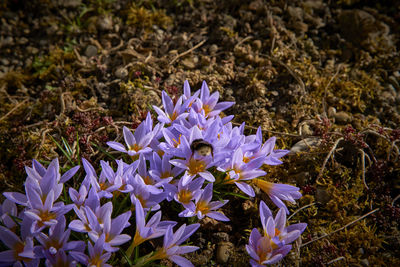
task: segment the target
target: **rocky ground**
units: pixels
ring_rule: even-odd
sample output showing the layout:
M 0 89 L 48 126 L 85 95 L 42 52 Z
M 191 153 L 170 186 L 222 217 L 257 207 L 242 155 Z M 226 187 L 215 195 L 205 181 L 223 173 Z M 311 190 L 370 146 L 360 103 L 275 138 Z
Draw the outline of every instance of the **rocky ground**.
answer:
M 180 95 L 185 79 L 196 90 L 204 79 L 212 91 L 219 91 L 223 100 L 237 103 L 225 113 L 235 115 L 234 123 L 246 122 L 248 134 L 261 125 L 266 137 L 277 136 L 277 148 L 292 149 L 283 164 L 267 170 L 270 181 L 295 184 L 302 189 L 303 199 L 290 207 L 291 213 L 297 211 L 289 222 L 307 222 L 308 226 L 295 248 L 281 264 L 286 266 L 400 266 L 400 234 L 398 230 L 400 219 L 400 165 L 399 161 L 400 119 L 400 58 L 398 49 L 400 33 L 400 9 L 395 0 L 382 2 L 357 0 L 329 1 L 208 1 L 176 0 L 172 1 L 78 0 L 4 0 L 0 5 L 0 191 L 21 191 L 25 177 L 24 168 L 34 157 L 45 163 L 57 156 L 66 167 L 68 160 L 56 144 L 65 141 L 72 148 L 71 161 L 83 156 L 93 162 L 106 158 L 106 141 L 120 137 L 122 126 L 137 127 L 151 105 L 160 105 L 162 89 L 174 96 Z M 256 203 L 266 198 L 260 191 L 255 199 L 245 200 L 232 197 L 223 210 L 230 218 L 238 218 L 226 224 L 205 221 L 191 241 L 202 248 L 190 258 L 196 266 L 247 266 L 248 259 L 245 249 L 250 229 L 260 226 Z

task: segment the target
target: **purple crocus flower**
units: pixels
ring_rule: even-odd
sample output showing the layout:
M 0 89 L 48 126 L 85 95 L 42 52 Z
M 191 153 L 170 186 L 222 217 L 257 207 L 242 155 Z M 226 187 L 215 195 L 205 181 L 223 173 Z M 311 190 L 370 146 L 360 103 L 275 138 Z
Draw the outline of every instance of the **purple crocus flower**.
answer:
M 104 251 L 105 239 L 106 239 L 105 234 L 102 234 L 96 241 L 93 247 L 92 242 L 88 242 L 88 248 L 89 256 L 88 256 L 82 252 L 73 251 L 69 253 L 75 260 L 87 266 L 106 267 L 112 267 L 112 266 L 106 263 L 112 255 L 111 252 Z
M 47 169 L 38 162 L 39 161 L 33 160 L 32 163 L 32 168 L 28 167 L 25 167 L 27 173 L 29 177 L 34 178 L 39 181 L 44 177 L 49 170 L 49 169 L 54 168 L 57 170 L 56 179 L 57 183 L 64 183 L 68 181 L 77 172 L 80 167 L 81 166 L 76 166 L 72 168 L 66 172 L 61 176 L 59 173 L 59 163 L 58 158 L 52 160 Z
M 31 231 L 33 232 L 37 232 L 41 231 L 44 227 L 49 226 L 55 225 L 59 217 L 65 214 L 72 209 L 73 204 L 65 205 L 61 202 L 54 203 L 54 194 L 51 190 L 43 203 L 38 192 L 28 185 L 27 192 L 29 203 L 30 208 L 26 209 L 24 213 L 28 216 L 33 220 Z
M 107 142 L 107 145 L 116 150 L 122 152 L 126 153 L 132 157 L 137 155 L 151 152 L 153 150 L 148 146 L 152 140 L 153 136 L 153 132 L 149 129 L 146 128 L 146 123 L 141 123 L 135 130 L 134 135 L 125 125 L 123 128 L 123 133 L 126 145 L 127 145 L 128 149 L 125 148 L 125 146 L 118 142 L 112 141 Z
M 295 199 L 299 199 L 302 195 L 299 191 L 299 188 L 291 185 L 285 184 L 279 184 L 273 183 L 260 179 L 254 179 L 253 181 L 254 185 L 258 187 L 266 193 L 267 193 L 270 198 L 276 206 L 285 210 L 288 215 L 289 211 L 285 204 L 282 200 L 288 201 L 295 204 Z
M 253 267 L 262 267 L 268 264 L 273 264 L 279 261 L 291 250 L 292 246 L 290 245 L 284 245 L 281 247 L 273 247 L 270 237 L 266 236 L 262 236 L 255 227 L 251 232 L 248 245 L 246 245 L 246 249 L 251 258 L 250 261 L 250 265 Z
M 139 182 L 142 186 L 144 186 L 146 191 L 156 194 L 164 192 L 161 188 L 162 185 L 169 182 L 172 178 L 172 177 L 168 179 L 164 180 L 158 179 L 159 180 L 154 179 L 150 176 L 146 161 L 144 156 L 142 154 L 139 159 L 139 164 L 136 176 L 135 182 Z M 157 154 L 153 152 L 153 157 L 158 156 Z M 154 166 L 154 162 L 152 165 Z
M 281 208 L 274 219 L 271 212 L 264 202 L 260 201 L 260 215 L 263 228 L 263 235 L 255 228 L 252 230 L 248 245 L 246 245 L 246 249 L 252 259 L 250 261 L 251 266 L 258 267 L 264 266 L 267 264 L 274 264 L 281 260 L 291 249 L 290 243 L 298 238 L 307 226 L 305 223 L 299 223 L 286 227 L 286 214 L 283 208 Z
M 191 203 L 191 199 L 192 200 L 199 196 L 202 192 L 201 188 L 204 182 L 204 178 L 198 178 L 194 180 L 191 179 L 193 178 L 189 178 L 188 177 L 189 181 L 186 185 L 183 185 L 183 181 L 186 179 L 181 179 L 179 180 L 177 190 L 174 196 L 175 201 L 184 205 Z
M 161 211 L 159 211 L 150 218 L 146 224 L 145 219 L 146 216 L 140 201 L 136 199 L 135 201 L 136 223 L 136 230 L 134 238 L 132 243 L 129 249 L 131 250 L 135 247 L 139 245 L 147 240 L 156 238 L 164 235 L 166 230 L 168 226 L 175 226 L 177 222 L 171 221 L 161 221 Z
M 174 123 L 172 122 L 178 121 L 187 117 L 188 113 L 185 112 L 185 108 L 182 104 L 183 100 L 182 96 L 178 99 L 175 105 L 174 105 L 172 100 L 165 91 L 162 91 L 162 100 L 164 111 L 158 107 L 157 106 L 153 106 L 154 110 L 157 112 L 158 116 L 158 121 L 162 123 L 169 124 Z
M 163 184 L 170 183 L 173 178 L 177 177 L 180 172 L 181 171 L 177 168 L 172 168 L 171 164 L 170 163 L 171 156 L 167 155 L 163 155 L 162 159 L 157 153 L 153 153 L 153 157 L 150 161 L 150 166 L 149 173 L 152 178 L 158 183 Z
M 183 92 L 184 90 L 183 99 L 185 101 L 192 98 L 195 99 L 199 96 L 200 92 L 200 90 L 197 90 L 193 95 L 192 97 L 191 93 L 191 89 L 188 80 L 185 80 L 184 83 Z M 188 107 L 190 108 L 193 102 L 189 102 L 189 103 Z
M 167 154 L 171 155 L 171 156 L 176 154 L 179 149 L 179 145 L 180 147 L 182 134 L 178 132 L 175 128 L 176 127 L 168 127 L 170 128 L 166 128 L 162 129 L 163 136 L 165 140 L 166 141 L 159 143 L 159 148 Z
M 205 157 L 199 155 L 191 150 L 189 141 L 187 140 L 185 136 L 181 136 L 181 152 L 178 156 L 185 159 L 176 159 L 170 160 L 170 163 L 180 168 L 185 170 L 188 175 L 184 175 L 181 179 L 187 179 L 183 181 L 183 185 L 187 184 L 189 178 L 192 178 L 198 175 L 210 182 L 214 182 L 215 180 L 214 176 L 206 169 L 213 167 L 215 163 L 212 159 L 212 154 Z
M 6 265 L 23 266 L 22 262 L 27 266 L 31 267 L 39 265 L 39 257 L 34 251 L 39 247 L 34 247 L 33 237 L 30 230 L 31 226 L 32 220 L 25 216 L 24 217 L 21 226 L 21 238 L 13 232 L 5 227 L 0 226 L 0 239 L 4 244 L 4 245 L 10 249 L 0 252 L 0 266 Z
M 260 204 L 260 215 L 262 226 L 263 226 L 264 236 L 269 236 L 275 245 L 279 246 L 291 243 L 298 238 L 305 229 L 307 225 L 306 223 L 299 223 L 291 225 L 286 227 L 286 214 L 284 208 L 280 208 L 274 219 L 272 216 L 272 214 L 265 202 L 261 201 Z
M 88 197 L 85 201 L 84 205 L 79 208 L 75 205 L 74 210 L 79 219 L 80 220 L 74 220 L 69 224 L 69 228 L 77 232 L 90 233 L 88 232 L 94 231 L 101 232 L 101 227 L 96 227 L 100 224 L 95 223 L 97 218 L 102 218 L 111 216 L 112 208 L 112 203 L 108 202 L 101 206 L 100 205 L 100 199 L 97 193 L 93 187 L 89 193 Z
M 210 202 L 212 198 L 213 184 L 209 183 L 204 189 L 201 195 L 198 195 L 195 200 L 195 205 L 193 202 L 189 202 L 189 204 L 184 204 L 185 210 L 178 215 L 184 217 L 189 217 L 196 216 L 200 219 L 202 219 L 206 216 L 221 221 L 230 221 L 227 217 L 221 213 L 216 211 L 219 208 L 226 204 L 229 200 L 215 201 Z
M 131 236 L 124 234 L 120 234 L 124 229 L 130 225 L 129 220 L 131 213 L 130 211 L 124 213 L 113 219 L 111 219 L 112 209 L 112 202 L 108 202 L 102 206 L 97 208 L 93 211 L 89 206 L 84 206 L 79 210 L 75 208 L 75 211 L 81 220 L 73 220 L 68 227 L 75 231 L 82 232 L 88 232 L 90 239 L 95 242 L 102 234 L 106 235 L 104 246 L 104 249 L 110 252 L 114 252 L 119 249 L 114 246 L 118 246 L 130 240 Z
M 230 107 L 235 103 L 233 102 L 222 102 L 218 103 L 219 97 L 219 92 L 217 91 L 210 95 L 210 92 L 206 82 L 204 81 L 203 81 L 201 89 L 200 98 L 197 102 L 198 105 L 193 105 L 195 108 L 197 112 L 205 111 L 204 112 L 205 116 L 208 117 L 216 116 L 222 111 L 229 108 Z
M 68 241 L 70 234 L 71 230 L 69 229 L 65 230 L 66 222 L 65 218 L 66 217 L 62 216 L 58 219 L 58 223 L 49 229 L 49 236 L 41 232 L 37 235 L 35 237 L 40 243 L 42 245 L 41 254 L 38 254 L 42 257 L 45 257 L 52 262 L 62 261 L 64 258 L 62 254 L 58 254 L 59 250 L 64 252 L 73 250 L 76 251 L 83 252 L 86 246 L 83 241 Z
M 76 172 L 79 168 L 79 166 L 72 168 L 68 171 L 62 176 L 60 175 L 58 159 L 56 157 L 49 165 L 47 169 L 43 167 L 40 163 L 35 160 L 33 160 L 32 168 L 28 167 L 25 168 L 26 172 L 28 176 L 25 185 L 25 190 L 28 195 L 26 187 L 34 187 L 37 192 L 42 200 L 45 200 L 50 191 L 53 191 L 55 200 L 59 197 L 62 191 L 63 187 L 63 183 L 69 180 Z M 7 192 L 3 193 L 5 197 L 18 204 L 25 206 L 29 206 L 29 201 L 26 195 L 16 192 Z
M 46 258 L 45 264 L 49 267 L 73 267 L 77 266 L 77 262 L 69 255 L 68 256 L 64 250 L 60 250 L 55 253 L 56 254 L 52 254 L 48 251 L 45 251 L 44 254 Z
M 157 251 L 152 255 L 150 260 L 159 260 L 168 258 L 175 263 L 180 266 L 185 267 L 194 266 L 189 260 L 179 255 L 184 254 L 192 252 L 199 248 L 196 246 L 179 246 L 187 239 L 199 228 L 200 224 L 196 223 L 198 224 L 193 224 L 186 226 L 186 224 L 182 225 L 175 233 L 173 233 L 172 226 L 168 226 L 164 238 L 163 247 Z
M 12 201 L 8 199 L 5 199 L 3 203 L 0 206 L 0 222 L 5 225 L 8 229 L 14 229 L 17 225 L 13 219 L 11 218 L 13 217 L 17 217 L 17 215 L 18 213 L 16 204 Z
M 111 216 L 109 217 L 103 218 L 104 227 L 103 229 L 103 233 L 106 237 L 104 245 L 105 250 L 110 252 L 114 252 L 120 250 L 116 246 L 122 245 L 130 240 L 132 238 L 126 234 L 121 234 L 124 228 L 128 227 L 130 225 L 129 220 L 131 216 L 131 210 L 124 213 L 111 220 Z
M 131 201 L 133 205 L 135 203 L 135 199 L 139 199 L 141 201 L 142 205 L 147 212 L 150 208 L 154 211 L 160 209 L 159 203 L 165 199 L 167 195 L 167 193 L 155 187 L 150 185 L 146 185 L 142 178 L 137 174 L 133 177 L 130 177 L 128 182 L 134 189 L 130 192 L 131 196 Z
M 264 164 L 271 165 L 278 165 L 284 163 L 279 159 L 289 153 L 289 150 L 274 150 L 275 143 L 276 141 L 276 137 L 270 137 L 262 146 L 262 136 L 261 127 L 259 127 L 256 134 L 254 139 L 255 139 L 252 143 L 253 145 L 249 147 L 249 151 L 245 151 L 245 156 L 250 160 L 261 156 L 265 157 Z
M 109 163 L 101 160 L 100 162 L 102 169 L 98 179 L 96 174 L 92 174 L 90 179 L 92 187 L 95 188 L 100 198 L 113 198 L 113 192 L 118 190 L 122 186 L 122 182 L 123 170 L 124 165 L 122 160 L 117 160 L 118 169 L 115 173 L 109 164 Z
M 78 208 L 83 205 L 84 202 L 87 196 L 88 191 L 87 190 L 86 186 L 82 184 L 79 189 L 79 192 L 73 188 L 71 186 L 69 189 L 69 194 L 70 198 Z
M 242 181 L 250 180 L 255 178 L 266 174 L 266 172 L 258 168 L 263 164 L 265 158 L 261 157 L 254 159 L 249 162 L 245 162 L 245 159 L 241 148 L 239 148 L 234 152 L 230 163 L 225 168 L 218 168 L 218 170 L 223 171 L 227 171 L 227 176 L 225 182 L 226 184 L 230 184 L 234 183 L 239 189 L 251 197 L 254 197 L 255 195 L 253 188 L 248 184 Z

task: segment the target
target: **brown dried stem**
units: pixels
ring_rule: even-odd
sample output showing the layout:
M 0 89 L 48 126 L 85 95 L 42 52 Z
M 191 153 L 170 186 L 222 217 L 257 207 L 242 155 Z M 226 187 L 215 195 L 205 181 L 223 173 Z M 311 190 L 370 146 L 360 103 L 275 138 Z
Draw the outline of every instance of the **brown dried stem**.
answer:
M 333 146 L 329 152 L 327 156 L 324 161 L 320 171 L 317 177 L 317 181 L 318 180 L 321 178 L 324 171 L 327 163 L 329 159 L 333 153 L 336 149 L 338 145 L 340 142 L 341 141 L 345 139 L 342 137 L 338 139 L 337 139 Z
M 172 60 L 170 60 L 172 61 L 168 64 L 171 65 L 177 60 L 181 57 L 182 57 L 188 54 L 202 45 L 208 40 L 206 39 L 205 39 L 193 47 L 186 51 L 179 54 Z
M 357 222 L 374 213 L 380 209 L 378 208 L 376 208 L 376 209 L 369 212 L 353 221 L 352 221 L 344 226 L 334 231 L 323 235 L 319 237 L 309 241 L 301 245 L 301 247 L 306 246 L 314 242 L 324 238 L 342 230 L 343 230 L 353 224 Z

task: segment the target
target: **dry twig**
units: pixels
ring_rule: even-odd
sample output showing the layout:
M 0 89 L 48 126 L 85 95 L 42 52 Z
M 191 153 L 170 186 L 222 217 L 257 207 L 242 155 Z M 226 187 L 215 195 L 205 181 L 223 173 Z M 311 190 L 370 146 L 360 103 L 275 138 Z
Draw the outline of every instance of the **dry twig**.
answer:
M 4 119 L 10 115 L 20 107 L 28 101 L 26 99 L 24 100 L 23 101 L 19 103 L 15 106 L 6 114 L 0 118 L 0 121 L 4 120 Z
M 340 70 L 342 65 L 339 64 L 337 68 L 337 69 L 336 73 L 332 76 L 327 85 L 325 86 L 324 91 L 324 95 L 322 100 L 323 110 L 325 117 L 327 117 L 326 101 L 327 91 L 327 90 L 332 82 L 338 74 Z
M 287 219 L 288 222 L 294 215 L 300 211 L 316 204 L 317 203 L 311 203 L 309 204 L 304 206 L 298 209 L 290 215 Z
M 366 182 L 365 177 L 365 156 L 366 156 L 365 152 L 361 149 L 359 149 L 359 153 L 360 152 L 362 156 L 361 155 L 362 171 L 362 178 L 364 185 L 367 190 L 369 190 L 369 188 Z
M 341 256 L 339 257 L 338 257 L 328 262 L 327 265 L 328 265 L 332 264 L 341 260 L 344 260 L 346 258 L 342 256 Z
M 309 244 L 324 238 L 342 230 L 343 230 L 349 226 L 357 222 L 374 213 L 380 209 L 378 208 L 376 208 L 376 209 L 369 212 L 353 221 L 352 221 L 344 226 L 334 231 L 323 235 L 319 237 L 309 241 L 301 245 L 301 247 L 308 245 L 310 245 Z
M 340 141 L 344 140 L 344 138 L 342 137 L 338 139 L 337 139 L 333 146 L 329 152 L 327 156 L 324 161 L 320 171 L 317 177 L 317 181 L 318 180 L 322 177 L 323 172 L 325 169 L 327 163 L 329 159 L 337 147 Z
M 295 137 L 301 137 L 301 136 L 297 134 L 293 134 L 280 132 L 264 129 L 262 127 L 262 131 L 263 131 L 274 134 L 286 136 Z M 245 125 L 245 127 L 251 129 L 258 130 L 258 128 L 253 126 L 247 125 Z M 240 126 L 241 124 L 242 123 L 232 122 L 233 125 Z
M 170 60 L 172 61 L 168 64 L 171 65 L 177 60 L 181 57 L 182 57 L 188 54 L 202 45 L 208 40 L 206 39 L 205 39 L 193 47 L 186 51 L 181 53 L 182 54 L 178 54 L 173 60 Z

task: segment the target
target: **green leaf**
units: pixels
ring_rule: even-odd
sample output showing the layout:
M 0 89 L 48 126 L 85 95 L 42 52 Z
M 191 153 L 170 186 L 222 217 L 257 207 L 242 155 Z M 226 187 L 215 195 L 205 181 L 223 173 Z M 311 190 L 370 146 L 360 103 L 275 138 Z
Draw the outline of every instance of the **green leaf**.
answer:
M 67 152 L 63 149 L 61 145 L 50 135 L 49 135 L 52 140 L 62 152 L 67 158 L 71 163 L 71 164 L 75 164 L 74 163 Z

